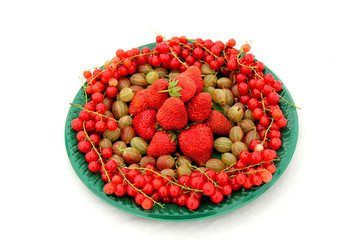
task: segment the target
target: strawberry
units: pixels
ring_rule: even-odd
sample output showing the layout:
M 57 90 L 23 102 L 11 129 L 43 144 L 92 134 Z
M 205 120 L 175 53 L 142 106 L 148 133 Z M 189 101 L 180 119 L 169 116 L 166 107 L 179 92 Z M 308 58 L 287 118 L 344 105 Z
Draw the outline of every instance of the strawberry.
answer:
M 151 140 L 147 150 L 147 155 L 156 158 L 162 155 L 168 155 L 175 153 L 177 147 L 175 137 L 172 133 L 168 133 L 163 131 L 157 131 Z
M 187 76 L 191 78 L 195 84 L 197 88 L 196 93 L 198 93 L 202 92 L 204 85 L 202 75 L 199 68 L 195 66 L 191 66 L 185 71 L 181 74 Z
M 167 99 L 159 110 L 156 116 L 156 119 L 158 123 L 163 129 L 173 131 L 180 130 L 186 127 L 188 120 L 188 118 L 187 111 L 183 102 L 178 98 L 174 97 L 171 97 Z
M 196 86 L 192 80 L 188 77 L 180 74 L 174 78 L 170 81 L 168 90 L 160 91 L 163 92 L 169 92 L 170 96 L 173 97 L 179 97 L 184 103 L 188 102 L 191 98 L 193 98 L 196 92 Z
M 230 130 L 233 126 L 233 124 L 220 112 L 216 110 L 212 110 L 209 117 L 204 123 L 204 124 L 208 126 L 214 134 L 224 136 L 228 135 Z
M 169 83 L 162 79 L 158 79 L 146 90 L 145 101 L 148 108 L 150 108 L 158 110 L 169 96 L 170 95 L 166 92 L 161 92 L 159 91 L 166 90 L 167 90 L 169 86 Z
M 156 111 L 152 109 L 147 109 L 136 115 L 133 120 L 132 125 L 137 135 L 148 141 L 150 141 L 154 135 L 156 131 Z
M 190 121 L 195 122 L 202 122 L 206 120 L 209 116 L 212 108 L 212 98 L 210 94 L 206 92 L 202 92 L 198 94 L 187 104 L 187 108 L 189 119 Z
M 129 108 L 128 112 L 133 116 L 135 116 L 144 110 L 148 108 L 147 107 L 145 100 L 146 89 L 144 89 L 136 93 L 131 102 Z
M 179 145 L 182 152 L 187 156 L 194 160 L 198 165 L 203 166 L 205 165 L 207 161 L 211 158 L 212 154 L 213 146 L 213 136 L 210 128 L 205 125 L 201 123 L 198 123 L 181 132 L 178 139 Z

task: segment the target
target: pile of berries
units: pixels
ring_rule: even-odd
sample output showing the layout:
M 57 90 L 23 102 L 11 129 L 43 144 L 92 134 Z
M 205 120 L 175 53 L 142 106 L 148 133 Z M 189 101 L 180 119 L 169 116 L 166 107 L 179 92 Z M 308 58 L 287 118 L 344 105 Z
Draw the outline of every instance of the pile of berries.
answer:
M 236 42 L 233 38 L 227 42 L 197 39 L 193 40 L 183 37 L 174 37 L 168 40 L 159 35 L 156 39 L 156 46 L 152 49 L 147 48 L 116 51 L 116 56 L 99 68 L 84 71 L 83 76 L 86 81 L 83 85 L 86 100 L 83 105 L 71 104 L 81 109 L 78 117 L 71 121 L 72 130 L 77 131 L 78 150 L 84 153 L 90 172 L 99 173 L 105 183 L 104 190 L 106 194 L 134 197 L 137 204 L 148 210 L 155 204 L 161 207 L 170 203 L 196 210 L 199 206 L 202 198 L 207 198 L 216 204 L 222 202 L 224 197 L 242 188 L 248 189 L 271 181 L 276 168 L 274 162 L 279 160 L 276 152 L 281 146 L 281 129 L 288 124 L 278 104 L 281 97 L 278 93 L 282 88 L 282 84 L 271 74 L 264 74 L 264 64 L 256 60 L 250 49 L 250 45 L 246 42 L 239 50 L 235 49 Z M 221 159 L 213 158 L 215 152 L 221 153 Z

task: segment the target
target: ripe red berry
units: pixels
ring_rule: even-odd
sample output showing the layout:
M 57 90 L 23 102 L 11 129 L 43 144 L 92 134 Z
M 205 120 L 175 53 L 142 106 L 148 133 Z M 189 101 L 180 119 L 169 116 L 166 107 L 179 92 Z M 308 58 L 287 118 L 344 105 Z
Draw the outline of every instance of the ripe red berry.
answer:
M 247 83 L 239 83 L 238 86 L 238 90 L 240 94 L 247 94 L 249 90 L 249 87 Z
M 116 185 L 114 193 L 115 195 L 120 197 L 121 196 L 125 195 L 125 194 L 127 191 L 126 187 L 122 184 L 117 184 L 119 185 Z
M 99 138 L 101 138 L 99 134 L 97 133 L 92 133 L 89 137 L 92 143 L 96 146 L 99 144 L 101 139 Z
M 229 177 L 227 173 L 223 172 L 219 172 L 216 176 L 216 181 L 217 181 L 219 185 L 226 185 L 228 183 Z
M 105 167 L 106 171 L 110 171 L 111 172 L 116 170 L 117 168 L 117 164 L 114 160 L 110 160 L 106 162 Z
M 83 121 L 78 118 L 76 118 L 72 120 L 71 125 L 72 129 L 76 131 L 79 131 L 83 129 Z
M 203 178 L 200 176 L 196 176 L 194 177 L 190 177 L 190 179 L 189 184 L 191 188 L 196 189 L 201 189 L 202 186 L 204 182 Z
M 100 168 L 100 165 L 97 161 L 93 161 L 88 164 L 88 169 L 92 172 L 98 172 Z
M 270 173 L 274 174 L 276 171 L 276 166 L 273 164 L 271 164 L 266 167 L 266 168 Z
M 259 174 L 259 175 L 261 178 L 261 180 L 265 183 L 270 182 L 272 179 L 272 174 L 270 172 L 266 170 L 267 171 L 261 171 Z
M 237 184 L 242 185 L 245 183 L 246 179 L 246 175 L 242 173 L 238 173 L 235 178 L 237 183 Z
M 272 149 L 277 150 L 281 147 L 282 142 L 280 138 L 272 138 L 269 143 L 269 145 Z
M 209 182 L 207 181 L 215 180 L 216 176 L 216 172 L 215 171 L 211 169 L 207 169 L 205 172 L 204 177 L 203 175 L 204 181 Z
M 200 200 L 194 197 L 190 197 L 186 199 L 186 204 L 187 208 L 191 210 L 195 210 L 199 207 L 200 203 Z
M 254 118 L 259 120 L 263 115 L 264 117 L 264 114 L 263 109 L 259 108 L 255 108 L 252 112 Z
M 78 141 L 84 140 L 86 137 L 86 135 L 84 131 L 80 131 L 78 132 L 76 137 Z
M 85 140 L 83 140 L 79 142 L 78 145 L 78 150 L 83 153 L 86 153 L 90 151 L 92 146 L 90 142 Z
M 223 194 L 220 190 L 216 190 L 215 193 L 215 195 L 214 193 L 211 197 L 210 195 L 210 199 L 213 203 L 217 203 L 215 204 L 222 202 L 223 198 Z
M 231 47 L 231 48 L 235 46 L 236 44 L 236 43 L 235 39 L 229 39 L 226 45 L 229 47 Z
M 153 206 L 153 201 L 151 199 L 147 198 L 145 199 L 144 199 L 141 205 L 143 209 L 144 208 L 146 210 L 148 210 L 152 208 Z
M 106 183 L 104 187 L 104 191 L 106 194 L 110 194 L 109 195 L 114 193 L 115 191 L 115 184 L 111 182 L 107 183 Z
M 95 129 L 100 132 L 104 132 L 106 130 L 107 126 L 105 122 L 103 121 L 97 121 L 95 124 Z
M 180 193 L 180 187 L 176 185 L 171 185 L 169 188 L 169 192 L 170 196 L 175 197 L 179 195 Z
M 90 162 L 95 161 L 97 161 L 99 158 L 98 154 L 93 150 L 91 150 L 85 154 L 85 160 L 90 163 Z
M 236 60 L 229 60 L 227 63 L 227 68 L 231 70 L 235 70 L 237 66 L 237 64 Z
M 278 127 L 282 128 L 286 126 L 287 125 L 287 121 L 285 117 L 283 116 L 279 118 L 276 122 Z
M 246 53 L 250 51 L 251 47 L 248 43 L 247 43 L 243 45 L 241 49 L 242 49 L 242 51 Z
M 107 125 L 107 129 L 111 131 L 113 131 L 117 129 L 118 124 L 113 120 L 108 120 L 106 124 Z
M 168 197 L 169 195 L 169 189 L 165 186 L 161 186 L 158 190 L 159 195 L 164 198 L 164 197 Z
M 282 83 L 280 81 L 276 80 L 275 80 L 273 84 L 272 85 L 272 86 L 275 90 L 277 92 L 281 91 L 282 87 Z
M 230 195 L 232 193 L 232 189 L 230 185 L 227 184 L 226 186 L 225 184 L 221 190 L 222 194 L 226 196 Z
M 251 182 L 254 184 L 252 185 L 258 186 L 262 184 L 262 180 L 260 176 L 258 175 L 253 176 L 251 178 Z
M 104 158 L 110 158 L 112 155 L 112 149 L 108 147 L 106 147 L 102 149 L 101 152 L 101 153 Z
M 156 42 L 159 43 L 163 42 L 163 37 L 159 35 L 157 36 L 156 37 Z
M 202 188 L 204 195 L 210 196 L 216 193 L 215 192 L 216 189 L 213 183 L 209 182 L 205 182 L 202 187 Z

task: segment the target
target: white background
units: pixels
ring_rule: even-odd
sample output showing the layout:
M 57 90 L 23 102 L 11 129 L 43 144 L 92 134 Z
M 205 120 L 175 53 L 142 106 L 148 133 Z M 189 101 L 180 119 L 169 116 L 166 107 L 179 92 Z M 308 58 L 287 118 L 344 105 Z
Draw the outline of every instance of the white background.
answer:
M 358 239 L 359 209 L 359 119 L 359 59 L 360 49 L 358 5 L 353 1 L 147 1 L 143 3 L 126 1 L 2 1 L 0 9 L 1 42 L 0 46 L 1 150 L 1 160 L 0 239 L 59 239 L 78 237 L 82 239 L 229 239 L 324 239 L 330 237 L 340 237 L 344 239 Z M 129 49 L 154 41 L 156 36 L 151 29 L 168 37 L 184 35 L 188 37 L 226 41 L 230 38 L 236 38 L 239 47 L 246 40 L 252 40 L 252 52 L 276 73 L 285 83 L 292 95 L 296 104 L 303 109 L 298 111 L 300 128 L 297 148 L 289 167 L 275 185 L 259 198 L 236 211 L 214 218 L 192 222 L 166 222 L 143 219 L 118 210 L 99 199 L 86 188 L 72 169 L 66 153 L 64 141 L 64 127 L 68 108 L 81 84 L 78 78 L 83 70 L 100 65 L 112 58 L 118 48 Z

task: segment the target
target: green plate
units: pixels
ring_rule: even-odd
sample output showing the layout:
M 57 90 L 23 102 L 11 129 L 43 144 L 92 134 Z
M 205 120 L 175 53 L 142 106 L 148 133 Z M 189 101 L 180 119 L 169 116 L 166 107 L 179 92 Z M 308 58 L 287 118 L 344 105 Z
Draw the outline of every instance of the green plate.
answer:
M 78 176 L 88 189 L 101 199 L 116 208 L 128 213 L 141 217 L 159 220 L 174 221 L 186 221 L 203 219 L 212 217 L 227 213 L 239 208 L 249 203 L 257 198 L 270 188 L 280 177 L 283 174 L 290 162 L 295 150 L 298 136 L 298 118 L 296 109 L 281 100 L 279 104 L 288 122 L 287 126 L 282 129 L 282 146 L 277 152 L 282 160 L 275 162 L 277 170 L 274 174 L 271 182 L 249 189 L 241 189 L 232 193 L 230 196 L 224 198 L 223 202 L 219 204 L 214 204 L 204 198 L 201 202 L 200 207 L 195 211 L 188 210 L 187 208 L 172 204 L 166 204 L 164 209 L 156 205 L 151 210 L 145 210 L 133 202 L 134 199 L 126 196 L 120 197 L 105 194 L 103 190 L 104 183 L 98 173 L 94 174 L 88 170 L 88 165 L 84 158 L 84 154 L 78 151 L 77 146 L 76 132 L 71 129 L 71 121 L 78 116 L 80 109 L 71 105 L 68 113 L 65 126 L 65 141 L 67 153 L 72 166 Z M 289 102 L 295 105 L 291 96 L 284 83 L 282 90 L 279 94 Z M 72 102 L 83 105 L 85 101 L 84 92 L 81 88 Z M 278 76 L 265 66 L 264 73 L 272 73 L 276 79 L 280 80 Z M 145 47 L 154 48 L 156 43 L 152 43 L 139 47 L 140 50 Z

